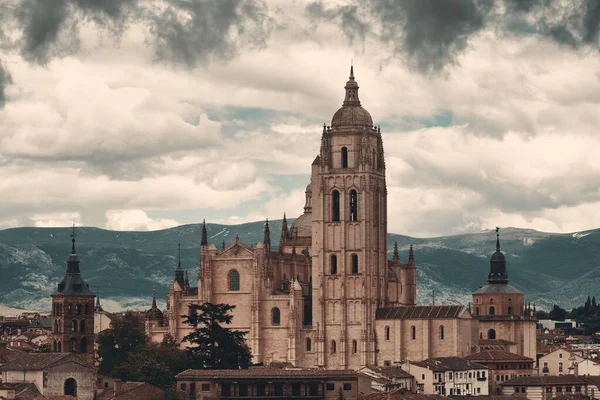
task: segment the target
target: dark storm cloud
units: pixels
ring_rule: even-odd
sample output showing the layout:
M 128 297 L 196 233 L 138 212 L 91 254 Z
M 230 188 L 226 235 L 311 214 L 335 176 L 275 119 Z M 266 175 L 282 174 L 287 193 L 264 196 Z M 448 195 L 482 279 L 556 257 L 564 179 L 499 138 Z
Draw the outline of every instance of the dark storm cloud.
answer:
M 11 83 L 12 83 L 12 79 L 10 73 L 6 70 L 2 64 L 1 62 L 0 64 L 0 107 L 1 109 L 4 105 L 6 100 L 5 96 L 5 92 L 6 86 Z
M 456 64 L 459 55 L 467 49 L 470 40 L 485 28 L 495 29 L 499 35 L 533 35 L 575 48 L 590 47 L 600 51 L 600 0 L 578 0 L 566 2 L 555 0 L 447 0 L 443 1 L 433 0 L 371 0 L 365 1 L 353 0 L 349 4 L 335 7 L 325 7 L 322 1 L 311 2 L 306 8 L 306 13 L 313 21 L 326 20 L 335 21 L 349 40 L 364 39 L 367 34 L 374 33 L 385 43 L 390 44 L 394 57 L 403 58 L 409 66 L 425 73 L 438 73 L 448 65 Z
M 264 47 L 269 34 L 270 20 L 266 3 L 252 0 L 170 0 L 167 9 L 153 16 L 151 38 L 159 59 L 175 62 L 182 62 L 190 66 L 216 59 L 228 59 L 234 57 L 241 46 L 258 47 Z

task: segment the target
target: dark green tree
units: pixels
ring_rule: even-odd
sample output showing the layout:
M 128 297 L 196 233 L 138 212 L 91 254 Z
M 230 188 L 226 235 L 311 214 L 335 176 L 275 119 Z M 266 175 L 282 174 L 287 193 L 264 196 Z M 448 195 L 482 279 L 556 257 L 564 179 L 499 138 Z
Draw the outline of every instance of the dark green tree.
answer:
M 131 312 L 127 312 L 123 317 L 118 318 L 111 322 L 111 327 L 97 335 L 98 351 L 98 356 L 100 360 L 98 371 L 101 374 L 117 378 L 122 378 L 116 375 L 115 368 L 121 364 L 126 362 L 130 354 L 139 348 L 147 345 L 147 339 L 142 320 L 136 315 Z
M 541 320 L 549 319 L 549 317 L 548 312 L 542 310 L 538 310 L 536 313 L 536 319 Z
M 551 319 L 555 321 L 564 321 L 566 317 L 567 313 L 568 312 L 555 304 L 549 314 L 550 319 Z
M 594 312 L 595 311 L 597 310 L 597 305 L 596 300 L 594 295 L 592 298 L 591 305 L 592 308 Z
M 338 400 L 345 400 L 345 397 L 342 389 L 340 386 L 338 393 Z
M 233 317 L 230 313 L 235 307 L 227 304 L 214 304 L 208 302 L 200 305 L 190 304 L 189 315 L 183 315 L 184 322 L 193 326 L 194 330 L 182 340 L 191 344 L 186 350 L 190 368 L 205 369 L 227 369 L 248 368 L 251 363 L 251 353 L 243 338 L 247 332 L 227 328 L 226 325 L 231 324 Z

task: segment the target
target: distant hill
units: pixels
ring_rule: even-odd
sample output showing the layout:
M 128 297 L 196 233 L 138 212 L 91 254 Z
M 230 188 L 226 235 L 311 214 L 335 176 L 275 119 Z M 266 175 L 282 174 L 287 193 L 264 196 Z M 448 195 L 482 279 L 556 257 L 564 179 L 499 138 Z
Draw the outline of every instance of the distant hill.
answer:
M 80 258 L 83 275 L 94 291 L 99 287 L 102 305 L 109 310 L 149 307 L 153 289 L 163 304 L 176 264 L 177 244 L 181 243 L 182 264 L 194 282 L 198 265 L 201 224 L 191 224 L 165 230 L 146 232 L 112 231 L 88 227 L 78 228 L 77 250 Z M 589 295 L 597 295 L 600 284 L 600 229 L 570 234 L 555 234 L 507 227 L 501 231 L 502 250 L 507 254 L 509 275 L 512 284 L 526 293 L 526 299 L 546 309 L 557 303 L 566 309 L 582 304 Z M 461 302 L 466 305 L 470 300 L 470 294 L 486 282 L 490 257 L 495 247 L 495 234 L 491 231 L 477 233 L 422 239 L 389 233 L 388 250 L 391 254 L 394 241 L 398 241 L 402 259 L 407 259 L 409 243 L 414 243 L 418 272 L 418 295 L 420 304 L 431 304 L 435 295 L 436 304 Z M 51 293 L 63 276 L 70 247 L 69 228 L 14 228 L 0 231 L 0 305 L 31 310 L 45 311 L 49 309 Z M 223 240 L 227 243 L 233 242 L 237 233 L 245 244 L 255 244 L 262 240 L 263 222 L 234 225 L 207 224 L 210 243 L 220 247 Z M 282 223 L 278 221 L 270 221 L 272 238 L 279 238 Z

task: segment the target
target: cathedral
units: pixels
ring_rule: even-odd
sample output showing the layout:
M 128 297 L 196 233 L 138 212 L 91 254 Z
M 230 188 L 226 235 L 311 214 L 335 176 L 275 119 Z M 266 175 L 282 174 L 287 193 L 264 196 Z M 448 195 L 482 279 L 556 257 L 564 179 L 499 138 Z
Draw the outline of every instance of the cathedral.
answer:
M 323 125 L 320 152 L 311 165 L 311 179 L 305 191 L 304 213 L 289 226 L 285 214 L 278 248 L 274 250 L 268 220 L 264 227 L 264 240 L 249 246 L 238 239 L 219 249 L 209 241 L 204 222 L 200 242 L 201 248 L 196 287 L 192 285 L 179 262 L 169 291 L 165 313 L 157 308 L 155 297 L 146 319 L 146 330 L 151 339 L 158 342 L 168 335 L 178 342 L 192 329 L 183 323 L 181 315 L 187 314 L 189 304 L 206 302 L 235 304 L 231 328 L 247 331 L 246 339 L 255 363 L 282 361 L 304 368 L 355 369 L 369 365 L 387 366 L 407 360 L 418 361 L 433 357 L 466 356 L 479 346 L 499 346 L 505 343 L 516 343 L 520 353 L 535 359 L 535 320 L 524 304 L 524 295 L 509 284 L 505 258 L 499 247 L 492 257 L 488 283 L 472 295 L 475 311 L 463 305 L 417 305 L 415 254 L 411 245 L 408 260 L 400 260 L 396 244 L 390 261 L 387 252 L 387 194 L 384 150 L 380 128 L 374 125 L 371 115 L 360 103 L 358 91 L 359 87 L 351 67 L 342 106 L 333 116 L 330 126 Z

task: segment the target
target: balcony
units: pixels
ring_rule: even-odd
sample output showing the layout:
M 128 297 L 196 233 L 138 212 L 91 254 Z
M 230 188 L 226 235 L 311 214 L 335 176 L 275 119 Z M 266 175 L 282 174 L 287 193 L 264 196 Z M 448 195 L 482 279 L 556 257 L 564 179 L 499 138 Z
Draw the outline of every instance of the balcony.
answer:
M 542 373 L 549 373 L 549 368 L 547 367 L 543 367 L 542 369 Z
M 477 381 L 487 381 L 487 377 L 477 377 L 477 379 L 476 377 Z

